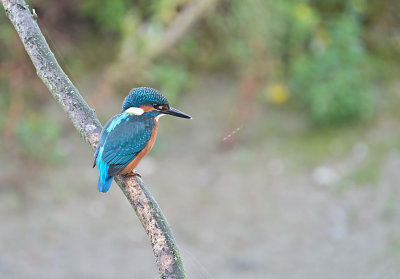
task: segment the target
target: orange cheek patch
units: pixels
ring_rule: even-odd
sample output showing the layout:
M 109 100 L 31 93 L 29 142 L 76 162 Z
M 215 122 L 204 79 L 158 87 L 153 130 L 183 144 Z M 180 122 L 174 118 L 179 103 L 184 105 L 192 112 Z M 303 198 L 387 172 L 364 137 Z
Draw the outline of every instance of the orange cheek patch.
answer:
M 143 109 L 144 112 L 149 112 L 155 110 L 152 106 L 142 106 L 139 108 Z

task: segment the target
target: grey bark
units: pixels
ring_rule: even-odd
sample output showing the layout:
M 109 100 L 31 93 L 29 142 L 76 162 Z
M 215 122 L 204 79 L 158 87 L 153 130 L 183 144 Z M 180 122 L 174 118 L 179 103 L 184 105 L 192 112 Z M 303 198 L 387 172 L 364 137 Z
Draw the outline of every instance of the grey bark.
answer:
M 94 150 L 98 143 L 102 127 L 93 109 L 91 109 L 82 97 L 77 89 L 63 71 L 56 60 L 47 43 L 36 21 L 37 17 L 35 13 L 33 16 L 24 0 L 1 0 L 7 15 L 12 23 L 33 63 L 38 75 L 48 88 L 51 93 L 67 113 L 71 121 L 82 137 L 90 146 Z M 120 176 L 115 177 L 115 180 L 133 207 L 146 232 L 151 243 L 161 278 L 185 278 L 183 266 L 176 244 L 168 224 L 161 210 L 141 179 L 135 176 Z M 89 168 L 92 162 L 88 162 Z

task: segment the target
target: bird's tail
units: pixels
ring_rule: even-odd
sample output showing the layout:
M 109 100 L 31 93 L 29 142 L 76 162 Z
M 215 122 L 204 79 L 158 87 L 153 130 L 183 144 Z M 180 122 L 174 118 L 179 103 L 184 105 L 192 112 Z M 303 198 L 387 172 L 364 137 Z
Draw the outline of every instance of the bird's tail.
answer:
M 111 185 L 113 177 L 111 176 L 102 176 L 100 175 L 98 182 L 98 189 L 100 192 L 104 192 L 104 193 L 108 191 Z
M 102 160 L 102 155 L 104 149 L 102 145 L 99 149 L 96 149 L 95 158 L 96 158 L 94 166 L 95 165 L 97 165 L 99 172 L 98 189 L 100 192 L 104 192 L 104 193 L 108 191 L 111 185 L 113 176 L 109 176 L 108 173 L 109 166 Z

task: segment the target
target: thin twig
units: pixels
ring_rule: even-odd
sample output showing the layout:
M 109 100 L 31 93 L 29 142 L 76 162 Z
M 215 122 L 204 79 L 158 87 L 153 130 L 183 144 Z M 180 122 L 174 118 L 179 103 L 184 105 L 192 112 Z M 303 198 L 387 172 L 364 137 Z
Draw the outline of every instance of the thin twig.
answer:
M 77 89 L 63 71 L 56 60 L 36 22 L 37 17 L 32 15 L 27 4 L 22 0 L 1 0 L 7 15 L 18 33 L 25 48 L 33 63 L 38 75 L 48 88 L 54 97 L 61 105 L 84 140 L 94 149 L 97 145 L 102 127 L 94 111 L 87 104 L 80 94 Z M 168 224 L 156 202 L 140 178 L 134 177 L 116 176 L 116 181 L 131 204 L 140 220 L 150 240 L 156 260 L 161 278 L 185 278 L 183 266 L 178 250 Z

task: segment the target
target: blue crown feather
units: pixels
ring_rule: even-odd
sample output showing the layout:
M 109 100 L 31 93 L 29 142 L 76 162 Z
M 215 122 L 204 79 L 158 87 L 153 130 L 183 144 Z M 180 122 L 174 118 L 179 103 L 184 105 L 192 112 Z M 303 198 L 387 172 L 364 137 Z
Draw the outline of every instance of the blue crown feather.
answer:
M 132 89 L 130 93 L 125 99 L 122 106 L 122 112 L 131 107 L 138 107 L 146 105 L 151 106 L 154 104 L 163 105 L 169 106 L 168 102 L 165 96 L 159 91 L 155 89 L 147 87 L 138 87 L 140 88 L 136 88 Z

